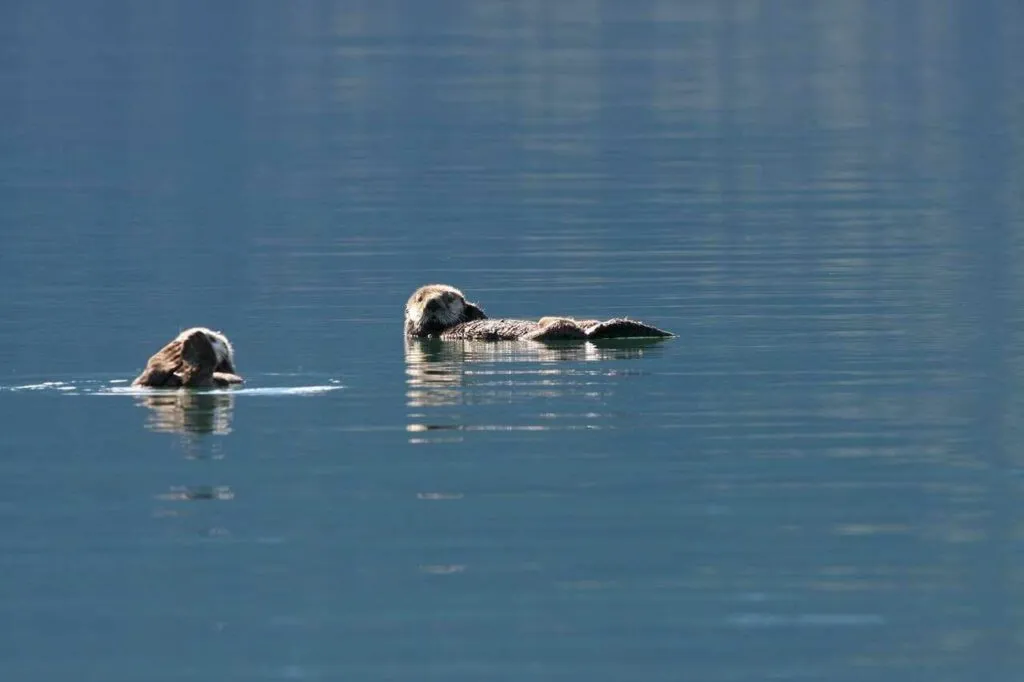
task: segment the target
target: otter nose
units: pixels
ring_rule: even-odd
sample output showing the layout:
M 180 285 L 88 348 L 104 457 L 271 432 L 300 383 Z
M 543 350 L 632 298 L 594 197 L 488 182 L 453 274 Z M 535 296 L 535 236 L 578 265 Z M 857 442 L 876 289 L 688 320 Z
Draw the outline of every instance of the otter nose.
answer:
M 428 301 L 425 307 L 428 312 L 437 312 L 440 308 L 440 303 L 436 299 L 432 299 Z

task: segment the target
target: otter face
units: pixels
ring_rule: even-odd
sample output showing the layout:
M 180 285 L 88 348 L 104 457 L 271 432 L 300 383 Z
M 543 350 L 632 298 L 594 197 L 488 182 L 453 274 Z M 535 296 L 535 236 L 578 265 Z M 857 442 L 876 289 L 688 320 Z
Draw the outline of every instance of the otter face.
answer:
M 474 304 L 467 302 L 462 292 L 452 286 L 440 284 L 422 286 L 412 294 L 405 306 L 405 332 L 407 336 L 430 336 L 439 334 L 451 327 L 466 321 L 486 318 L 482 310 Z

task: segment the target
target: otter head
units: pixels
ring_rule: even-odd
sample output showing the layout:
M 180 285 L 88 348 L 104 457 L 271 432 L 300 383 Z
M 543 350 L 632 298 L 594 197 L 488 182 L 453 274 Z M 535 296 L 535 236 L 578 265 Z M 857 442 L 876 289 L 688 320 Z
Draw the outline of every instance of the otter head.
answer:
M 461 291 L 451 286 L 440 284 L 430 284 L 417 289 L 408 300 L 405 307 L 405 335 L 412 337 L 435 336 L 458 324 L 473 320 L 487 319 L 485 313 L 477 306 L 467 301 Z
M 183 339 L 197 332 L 201 332 L 208 340 L 213 349 L 216 356 L 216 365 L 213 371 L 216 372 L 236 374 L 234 363 L 234 352 L 231 343 L 223 333 L 202 327 L 197 327 L 183 331 L 178 337 Z

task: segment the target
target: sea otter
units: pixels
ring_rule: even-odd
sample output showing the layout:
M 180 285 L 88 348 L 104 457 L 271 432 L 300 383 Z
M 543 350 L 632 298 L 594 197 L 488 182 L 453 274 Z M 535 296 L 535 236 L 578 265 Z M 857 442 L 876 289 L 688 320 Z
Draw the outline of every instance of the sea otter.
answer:
M 132 382 L 132 386 L 168 388 L 198 388 L 221 387 L 242 383 L 244 379 L 236 374 L 233 348 L 224 334 L 202 327 L 196 327 L 185 330 L 150 358 L 143 372 Z
M 617 318 L 604 321 L 594 320 L 578 320 L 567 317 L 544 317 L 537 321 L 512 319 L 489 319 L 480 307 L 467 301 L 461 291 L 449 285 L 432 284 L 418 288 L 408 300 L 405 307 L 405 336 L 410 337 L 432 337 L 447 340 L 524 340 L 547 341 L 651 337 L 669 337 L 673 334 L 641 322 L 624 318 Z

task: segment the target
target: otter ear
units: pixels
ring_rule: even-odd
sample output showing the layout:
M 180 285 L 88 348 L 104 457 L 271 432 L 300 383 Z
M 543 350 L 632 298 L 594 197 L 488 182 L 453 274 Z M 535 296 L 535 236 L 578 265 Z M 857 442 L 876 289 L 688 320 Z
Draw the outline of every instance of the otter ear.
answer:
M 463 314 L 464 321 L 481 320 L 487 319 L 486 315 L 482 309 L 473 303 L 466 302 L 464 307 Z

